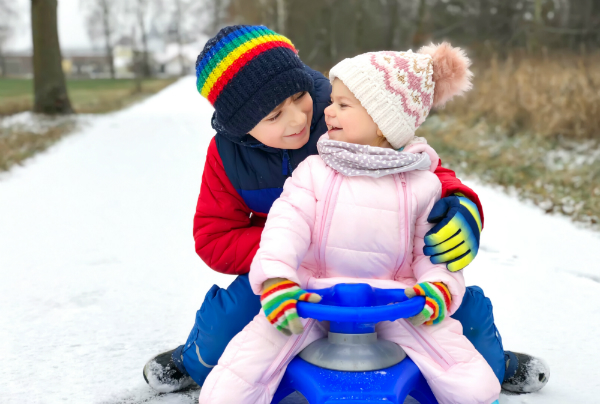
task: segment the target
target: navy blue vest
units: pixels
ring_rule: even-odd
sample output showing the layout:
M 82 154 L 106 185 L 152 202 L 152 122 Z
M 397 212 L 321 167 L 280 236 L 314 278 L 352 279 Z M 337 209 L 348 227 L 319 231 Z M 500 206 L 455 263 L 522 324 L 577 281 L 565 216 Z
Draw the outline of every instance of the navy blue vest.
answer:
M 324 134 L 327 130 L 324 117 L 324 109 L 329 105 L 331 89 L 330 81 L 320 73 L 304 66 L 308 73 L 314 78 L 314 89 L 310 94 L 313 100 L 313 115 L 311 124 L 309 141 L 302 148 L 295 150 L 285 150 L 272 148 L 264 145 L 248 134 L 238 138 L 220 129 L 213 121 L 213 126 L 217 130 L 216 143 L 219 154 L 223 162 L 225 171 L 233 186 L 244 200 L 247 205 L 252 211 L 267 214 L 273 203 L 281 194 L 285 180 L 289 177 L 294 169 L 308 156 L 318 154 L 316 144 L 320 136 Z

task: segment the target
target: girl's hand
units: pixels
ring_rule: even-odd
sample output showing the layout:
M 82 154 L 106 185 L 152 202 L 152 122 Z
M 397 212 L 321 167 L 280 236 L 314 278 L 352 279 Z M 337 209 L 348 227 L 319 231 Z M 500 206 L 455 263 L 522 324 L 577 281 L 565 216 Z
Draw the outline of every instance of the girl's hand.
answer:
M 431 256 L 430 260 L 434 264 L 446 264 L 449 271 L 454 272 L 461 270 L 473 261 L 478 252 L 480 237 L 482 226 L 480 215 L 477 206 L 467 198 L 463 196 L 455 195 L 440 199 L 433 207 L 427 219 L 429 223 L 438 223 L 424 236 L 425 246 L 423 250 L 425 255 Z
M 301 334 L 304 330 L 296 309 L 296 305 L 298 301 L 304 301 L 313 303 L 317 303 L 321 301 L 321 297 L 317 294 L 307 292 L 299 287 L 299 285 L 289 280 L 281 278 L 273 278 L 264 282 L 261 298 L 261 303 L 265 314 L 268 320 L 280 331 L 284 334 L 289 336 L 293 334 Z
M 413 325 L 418 326 L 422 324 L 430 325 L 439 323 L 445 319 L 451 302 L 451 295 L 445 284 L 440 282 L 424 282 L 416 285 L 412 288 L 405 289 L 405 293 L 408 298 L 419 296 L 423 296 L 427 299 L 425 305 L 421 313 L 413 317 L 408 319 Z

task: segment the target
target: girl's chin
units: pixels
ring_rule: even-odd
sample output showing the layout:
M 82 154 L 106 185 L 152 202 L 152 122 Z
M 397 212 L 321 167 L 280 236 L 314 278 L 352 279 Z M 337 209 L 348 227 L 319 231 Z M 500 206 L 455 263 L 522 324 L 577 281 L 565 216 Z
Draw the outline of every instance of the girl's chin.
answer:
M 328 131 L 329 138 L 332 140 L 337 141 L 343 141 L 343 136 L 338 132 L 340 131 Z

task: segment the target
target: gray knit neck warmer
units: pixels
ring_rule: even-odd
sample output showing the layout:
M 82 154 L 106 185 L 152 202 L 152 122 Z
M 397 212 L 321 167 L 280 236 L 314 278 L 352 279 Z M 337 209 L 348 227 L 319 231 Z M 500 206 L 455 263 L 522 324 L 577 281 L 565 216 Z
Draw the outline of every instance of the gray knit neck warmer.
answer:
M 322 138 L 317 143 L 318 152 L 326 164 L 341 174 L 347 176 L 368 176 L 378 178 L 386 175 L 417 170 L 429 170 L 431 163 L 430 156 L 426 153 L 413 153 L 396 151 L 392 149 L 361 145 Z

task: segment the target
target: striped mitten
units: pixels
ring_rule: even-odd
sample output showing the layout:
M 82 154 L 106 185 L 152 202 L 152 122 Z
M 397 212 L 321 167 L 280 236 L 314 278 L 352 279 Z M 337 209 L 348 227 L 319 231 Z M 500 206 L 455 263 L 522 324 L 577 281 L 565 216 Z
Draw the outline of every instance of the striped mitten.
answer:
M 321 296 L 317 294 L 307 292 L 299 287 L 299 285 L 289 280 L 281 278 L 273 278 L 264 282 L 263 287 L 263 292 L 261 296 L 261 303 L 265 314 L 270 323 L 277 329 L 286 335 L 299 334 L 303 333 L 303 326 L 297 313 L 296 306 L 297 301 L 304 301 L 313 303 L 317 303 L 321 301 Z
M 427 299 L 425 305 L 421 313 L 409 319 L 412 324 L 416 326 L 423 324 L 430 325 L 439 323 L 445 319 L 451 302 L 451 295 L 445 284 L 440 282 L 424 282 L 416 285 L 412 288 L 405 289 L 405 295 L 409 298 L 417 296 L 423 296 Z

